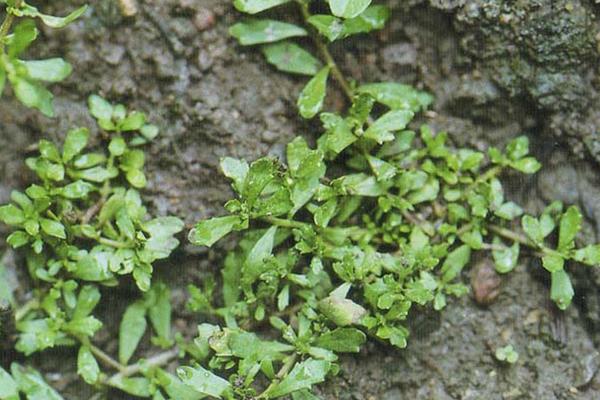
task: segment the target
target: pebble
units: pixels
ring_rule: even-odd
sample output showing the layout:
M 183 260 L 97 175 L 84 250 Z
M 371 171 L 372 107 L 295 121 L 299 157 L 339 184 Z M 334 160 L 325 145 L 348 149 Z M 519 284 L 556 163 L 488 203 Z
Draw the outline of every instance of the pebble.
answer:
M 215 16 L 212 11 L 205 8 L 200 8 L 196 13 L 193 18 L 193 23 L 198 30 L 202 32 L 210 29 L 215 26 L 216 20 Z
M 471 279 L 471 284 L 473 291 L 473 296 L 476 302 L 481 305 L 489 305 L 497 298 L 500 293 L 500 287 L 502 280 L 500 276 L 496 273 L 493 263 L 490 259 L 486 258 L 477 264 L 473 269 Z

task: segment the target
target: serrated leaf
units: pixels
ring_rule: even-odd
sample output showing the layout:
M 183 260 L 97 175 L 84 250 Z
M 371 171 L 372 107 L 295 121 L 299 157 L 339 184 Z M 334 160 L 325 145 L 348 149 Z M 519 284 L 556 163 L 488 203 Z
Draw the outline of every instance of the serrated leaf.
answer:
M 366 335 L 360 330 L 353 328 L 337 328 L 318 337 L 314 343 L 317 346 L 336 352 L 352 352 L 356 353 L 360 351 L 360 346 L 366 342 Z
M 295 43 L 284 41 L 282 42 L 263 46 L 262 50 L 268 62 L 272 64 L 281 71 L 285 72 L 312 76 L 316 74 L 321 67 L 320 61 L 310 53 Z
M 322 108 L 326 93 L 327 81 L 330 69 L 329 67 L 324 67 L 309 81 L 302 91 L 298 100 L 298 106 L 302 117 L 308 119 L 313 118 Z
M 230 28 L 229 32 L 233 36 L 243 45 L 251 45 L 276 42 L 287 38 L 294 37 L 307 36 L 306 30 L 301 27 L 292 24 L 266 19 L 255 19 L 244 22 L 237 23 Z
M 211 246 L 216 242 L 238 227 L 243 222 L 239 216 L 232 215 L 230 216 L 218 217 L 207 220 L 201 221 L 195 227 L 189 234 L 189 239 L 193 244 L 201 246 Z

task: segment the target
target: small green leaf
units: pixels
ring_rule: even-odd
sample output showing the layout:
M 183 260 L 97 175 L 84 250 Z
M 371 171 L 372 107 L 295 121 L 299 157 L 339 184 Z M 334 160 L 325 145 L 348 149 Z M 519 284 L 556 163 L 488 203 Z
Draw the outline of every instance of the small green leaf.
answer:
M 522 227 L 527 236 L 535 242 L 539 244 L 543 243 L 544 236 L 542 230 L 540 223 L 537 219 L 528 215 L 522 216 L 521 223 Z
M 87 197 L 92 190 L 94 190 L 94 186 L 89 183 L 85 182 L 81 180 L 76 181 L 71 183 L 67 185 L 60 189 L 60 194 L 64 197 L 70 199 L 81 199 Z
M 308 119 L 313 118 L 322 108 L 326 93 L 327 81 L 330 69 L 329 67 L 324 67 L 309 81 L 302 91 L 298 100 L 298 106 L 302 117 Z
M 55 237 L 61 239 L 66 239 L 65 229 L 62 223 L 51 219 L 41 218 L 39 222 L 42 229 L 47 235 Z
M 360 330 L 353 328 L 337 328 L 318 337 L 314 343 L 317 346 L 336 352 L 352 352 L 356 353 L 359 352 L 361 345 L 365 343 L 366 339 L 366 335 Z
M 241 193 L 249 168 L 248 163 L 244 160 L 235 159 L 230 157 L 226 157 L 220 160 L 220 166 L 225 176 L 232 180 L 234 188 L 238 193 Z
M 190 231 L 189 236 L 190 242 L 196 245 L 203 246 L 211 246 L 220 239 L 228 234 L 235 229 L 238 229 L 242 223 L 242 219 L 238 216 L 232 215 L 230 216 L 218 217 L 207 220 L 201 221 L 197 224 L 195 228 Z
M 58 392 L 45 382 L 40 373 L 31 368 L 26 368 L 16 363 L 11 363 L 11 369 L 12 375 L 18 386 L 19 390 L 25 394 L 28 400 L 63 400 L 63 398 Z
M 36 82 L 27 80 L 27 79 L 20 77 L 15 77 L 11 81 L 16 96 L 22 103 L 28 107 L 32 107 L 37 109 L 45 115 L 49 117 L 54 117 L 54 112 L 52 102 L 53 96 L 46 88 Z
M 551 279 L 551 299 L 555 302 L 559 309 L 564 310 L 571 304 L 572 299 L 574 295 L 574 291 L 569 277 L 565 270 L 561 269 L 556 271 L 552 272 Z
M 542 263 L 543 267 L 551 273 L 563 269 L 565 261 L 561 255 L 555 254 L 550 254 L 542 257 Z
M 244 12 L 250 14 L 255 14 L 274 7 L 288 2 L 291 0 L 234 0 L 234 5 L 239 11 Z
M 242 267 L 242 278 L 244 283 L 251 284 L 257 279 L 264 270 L 266 265 L 265 260 L 272 255 L 275 237 L 277 230 L 277 226 L 272 226 L 267 230 L 255 244 L 250 251 Z
M 365 131 L 364 136 L 372 139 L 381 144 L 393 140 L 395 137 L 393 133 L 404 129 L 413 118 L 415 114 L 411 111 L 405 110 L 394 110 L 388 112 L 378 119 Z
M 108 147 L 110 153 L 114 156 L 122 156 L 125 152 L 127 149 L 127 145 L 123 137 L 119 136 L 114 136 L 111 140 Z
M 581 249 L 575 250 L 573 258 L 577 261 L 592 266 L 600 266 L 600 243 L 595 245 L 589 245 Z
M 342 37 L 344 30 L 343 22 L 339 19 L 333 16 L 329 15 L 312 15 L 307 22 L 317 29 L 320 34 L 328 38 L 331 42 L 337 39 Z
M 492 250 L 492 254 L 495 264 L 495 268 L 497 272 L 502 274 L 507 273 L 511 271 L 516 267 L 519 255 L 520 249 L 519 243 L 515 242 L 511 247 L 506 247 L 499 237 L 494 237 L 493 244 L 496 246 L 501 246 L 504 248 L 501 250 L 496 249 Z
M 70 130 L 67 134 L 63 147 L 62 161 L 66 163 L 72 160 L 76 155 L 80 154 L 82 150 L 86 147 L 89 139 L 89 130 L 86 128 L 77 128 Z
M 0 206 L 0 221 L 8 225 L 19 225 L 25 222 L 25 216 L 22 210 L 11 204 Z
M 529 140 L 527 136 L 519 136 L 508 143 L 506 147 L 506 152 L 508 156 L 511 160 L 517 160 L 521 159 L 526 156 L 529 152 Z
M 499 348 L 495 351 L 495 357 L 500 361 L 504 361 L 510 364 L 514 364 L 518 361 L 519 355 L 514 349 L 512 345 L 507 345 L 507 346 Z
M 40 13 L 35 7 L 25 4 L 19 10 L 14 13 L 18 16 L 23 16 L 36 17 L 41 19 L 44 24 L 52 28 L 62 28 L 66 26 L 78 18 L 86 11 L 87 5 L 82 6 L 64 17 L 59 17 L 47 15 Z
M 428 93 L 417 90 L 411 86 L 397 83 L 391 83 L 386 82 L 382 83 L 375 83 L 360 86 L 357 90 L 360 93 L 365 93 L 370 95 L 380 103 L 385 105 L 394 110 L 408 110 L 417 112 L 425 108 L 432 103 L 433 97 Z
M 535 158 L 531 157 L 527 157 L 520 159 L 511 163 L 510 166 L 515 169 L 521 172 L 528 174 L 532 174 L 538 171 L 542 166 Z
M 295 25 L 274 20 L 262 19 L 256 19 L 237 23 L 229 29 L 230 34 L 239 40 L 240 44 L 245 45 L 251 45 L 276 42 L 288 38 L 292 37 L 307 36 L 306 30 L 300 27 Z
M 8 54 L 11 59 L 13 59 L 20 55 L 37 37 L 38 31 L 33 20 L 27 19 L 15 26 L 13 33 L 9 38 L 8 45 Z
M 574 241 L 577 234 L 581 229 L 582 220 L 582 216 L 577 206 L 570 206 L 562 216 L 560 222 L 559 234 L 558 251 L 563 252 L 568 251 L 574 247 Z
M 512 220 L 522 215 L 523 213 L 523 209 L 515 203 L 513 201 L 504 203 L 494 212 L 496 216 L 508 220 Z
M 354 324 L 359 324 L 365 315 L 367 315 L 367 310 L 363 307 L 351 300 L 337 294 L 336 290 L 327 297 L 321 300 L 318 305 L 319 309 L 324 315 L 338 326 L 342 327 Z M 338 290 L 342 288 L 341 286 Z
M 1 367 L 0 368 L 0 399 L 7 400 L 19 400 L 20 398 L 18 392 L 18 387 L 16 383 L 8 372 Z
M 331 10 L 332 14 L 338 17 L 347 18 L 352 18 L 356 17 L 364 11 L 370 4 L 372 0 L 328 0 Z
M 152 286 L 151 291 L 154 297 L 154 302 L 148 309 L 148 315 L 152 324 L 152 326 L 159 337 L 169 339 L 171 330 L 171 314 L 170 291 L 168 287 L 164 284 L 159 282 Z
M 296 364 L 287 376 L 282 380 L 269 388 L 264 394 L 271 398 L 277 398 L 282 397 L 303 389 L 309 389 L 314 385 L 323 382 L 327 374 L 331 368 L 331 362 L 320 360 L 309 359 Z
M 146 306 L 140 302 L 135 302 L 128 306 L 123 316 L 119 330 L 119 361 L 125 366 L 135 351 L 140 341 L 146 330 L 147 324 L 145 316 L 146 316 Z
M 99 366 L 93 354 L 88 346 L 81 346 L 78 353 L 77 364 L 77 373 L 83 378 L 85 382 L 91 385 L 95 384 L 98 380 L 100 373 Z
M 262 50 L 268 62 L 272 64 L 281 71 L 286 72 L 304 75 L 308 75 L 313 76 L 320 70 L 321 64 L 319 60 L 306 50 L 294 43 L 286 41 L 282 42 L 263 46 Z
M 177 374 L 183 383 L 194 389 L 197 392 L 203 395 L 220 399 L 231 391 L 231 384 L 226 380 L 199 366 L 193 367 L 181 367 L 177 369 Z
M 88 107 L 92 115 L 99 120 L 111 120 L 113 112 L 113 106 L 107 101 L 103 98 L 97 95 L 91 95 L 88 99 Z
M 24 61 L 20 62 L 25 68 L 30 79 L 50 82 L 59 82 L 63 80 L 71 74 L 72 68 L 70 64 L 61 58 L 53 58 L 44 60 Z
M 471 248 L 467 245 L 462 245 L 450 252 L 446 258 L 441 268 L 442 278 L 442 283 L 448 283 L 457 277 L 460 273 L 466 264 L 469 262 L 471 254 Z
M 146 116 L 143 112 L 134 111 L 128 115 L 125 119 L 120 122 L 119 127 L 122 131 L 131 131 L 140 130 L 144 125 L 146 121 Z
M 144 188 L 147 184 L 147 180 L 145 175 L 141 170 L 137 169 L 131 169 L 126 172 L 126 178 L 129 183 L 134 187 L 140 189 Z

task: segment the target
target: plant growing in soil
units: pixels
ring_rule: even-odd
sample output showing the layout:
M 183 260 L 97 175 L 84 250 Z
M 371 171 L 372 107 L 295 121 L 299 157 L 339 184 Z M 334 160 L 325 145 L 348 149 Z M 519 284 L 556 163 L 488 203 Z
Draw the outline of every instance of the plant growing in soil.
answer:
M 146 180 L 143 170 L 145 155 L 138 147 L 152 140 L 158 133 L 158 127 L 146 123 L 146 115 L 138 111 L 128 112 L 122 104 L 113 105 L 95 94 L 89 98 L 90 113 L 97 119 L 107 144 L 86 151 L 90 138 L 88 128 L 77 128 L 69 131 L 61 148 L 44 139 L 38 143 L 39 156 L 26 159 L 27 166 L 39 177 L 39 182 L 31 185 L 24 192 L 12 191 L 12 203 L 0 207 L 0 220 L 16 229 L 6 240 L 12 247 L 24 249 L 26 264 L 34 288 L 30 300 L 15 310 L 16 350 L 27 355 L 57 346 L 78 346 L 78 373 L 90 384 L 104 383 L 113 386 L 125 385 L 119 377 L 108 380 L 101 375 L 96 358 L 110 365 L 120 365 L 91 343 L 94 335 L 103 325 L 93 312 L 101 297 L 99 286 L 113 287 L 130 274 L 140 290 L 146 293 L 143 300 L 130 306 L 124 316 L 119 359 L 125 365 L 133 353 L 139 339 L 136 332 L 143 327 L 136 316 L 150 308 L 149 317 L 161 343 L 169 342 L 170 309 L 165 309 L 165 295 L 169 292 L 162 283 L 150 284 L 155 260 L 166 259 L 179 243 L 173 236 L 182 230 L 184 224 L 176 217 L 151 218 L 143 205 L 139 190 L 145 188 Z M 24 372 L 16 363 L 12 369 L 12 376 L 0 369 L 1 387 L 11 388 L 0 394 L 0 398 L 18 398 L 17 388 L 29 396 L 43 388 L 33 372 Z M 48 398 L 57 398 L 54 394 L 47 394 Z M 5 288 L 1 292 L 11 292 Z
M 84 128 L 69 133 L 61 150 L 48 141 L 39 142 L 40 156 L 26 161 L 42 182 L 12 196 L 13 204 L 0 208 L 0 220 L 17 229 L 7 240 L 14 248 L 24 247 L 29 273 L 36 288 L 30 301 L 16 309 L 17 350 L 28 354 L 59 345 L 79 345 L 77 364 L 82 379 L 98 388 L 114 387 L 141 398 L 194 400 L 207 397 L 234 399 L 316 399 L 313 388 L 339 372 L 339 354 L 359 352 L 368 337 L 404 349 L 409 335 L 405 320 L 416 307 L 445 308 L 449 297 L 468 293 L 460 275 L 476 252 L 490 252 L 499 274 L 514 270 L 523 252 L 539 258 L 551 275 L 551 297 L 561 310 L 569 307 L 574 293 L 566 268 L 570 264 L 600 265 L 600 245 L 577 246 L 575 240 L 583 222 L 579 209 L 552 202 L 539 217 L 525 215 L 521 207 L 505 198 L 500 178 L 508 174 L 537 172 L 542 165 L 530 156 L 527 137 L 516 138 L 502 150 L 491 147 L 486 153 L 449 145 L 446 133 L 435 133 L 424 124 L 416 133 L 408 125 L 433 102 L 430 94 L 395 82 L 349 83 L 329 52 L 327 42 L 382 28 L 390 13 L 384 6 L 372 5 L 370 0 L 234 0 L 239 11 L 254 15 L 278 7 L 298 7 L 304 24 L 252 18 L 230 28 L 242 45 L 260 45 L 268 61 L 281 71 L 311 76 L 297 100 L 301 117 L 319 117 L 324 131 L 312 147 L 300 136 L 287 145 L 286 162 L 268 157 L 249 162 L 226 157 L 220 166 L 237 196 L 225 204 L 226 215 L 198 222 L 188 236 L 193 244 L 209 247 L 233 233 L 238 245 L 226 255 L 220 275 L 204 281 L 201 287 L 190 285 L 188 308 L 205 318 L 193 343 L 171 332 L 170 289 L 162 282 L 151 283 L 152 262 L 169 256 L 178 243 L 174 237 L 184 226 L 176 217 L 148 218 L 137 190 L 145 187 L 144 153 L 136 147 L 154 139 L 159 129 L 146 123 L 146 117 L 92 95 L 88 104 L 108 140 L 107 152 L 84 152 L 89 137 Z M 125 276 L 132 276 L 143 295 L 127 307 L 120 324 L 118 360 L 93 344 L 93 336 L 102 324 L 92 313 L 100 298 L 99 286 L 114 286 Z M 0 398 L 17 399 L 19 391 L 31 397 L 43 392 L 43 398 L 61 399 L 36 372 L 14 364 L 10 373 L 0 368 Z M 344 113 L 323 112 L 330 76 L 350 105 Z M 150 324 L 154 333 L 152 343 L 166 351 L 128 365 Z M 289 40 L 310 35 L 319 57 Z M 496 353 L 497 359 L 515 363 L 519 355 L 509 345 Z M 164 366 L 178 356 L 188 358 L 174 376 Z M 117 372 L 110 376 L 100 368 L 100 364 Z
M 82 6 L 65 17 L 59 17 L 43 14 L 35 7 L 22 0 L 2 0 L 1 3 L 5 4 L 5 17 L 0 27 L 0 95 L 3 91 L 7 79 L 10 82 L 14 93 L 18 100 L 26 106 L 36 108 L 48 116 L 54 116 L 54 111 L 52 102 L 53 94 L 47 90 L 43 82 L 60 82 L 70 75 L 72 68 L 70 64 L 61 58 L 52 58 L 40 60 L 24 60 L 20 58 L 25 50 L 34 42 L 38 35 L 38 31 L 35 24 L 35 19 L 39 19 L 47 26 L 53 28 L 62 28 L 80 17 L 85 11 L 88 6 Z M 18 19 L 19 23 L 13 29 L 13 23 Z

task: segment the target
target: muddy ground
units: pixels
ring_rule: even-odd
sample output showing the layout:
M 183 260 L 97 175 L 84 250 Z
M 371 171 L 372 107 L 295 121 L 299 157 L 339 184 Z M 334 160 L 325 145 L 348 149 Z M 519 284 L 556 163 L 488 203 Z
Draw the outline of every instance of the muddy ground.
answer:
M 216 170 L 219 157 L 226 155 L 253 159 L 268 153 L 280 156 L 286 143 L 298 133 L 313 138 L 319 127 L 298 119 L 294 101 L 303 81 L 275 71 L 254 51 L 240 48 L 227 34 L 227 28 L 240 17 L 226 0 L 141 0 L 135 17 L 123 18 L 115 0 L 95 0 L 86 17 L 61 32 L 47 30 L 32 52 L 38 55 L 61 55 L 72 63 L 75 70 L 67 82 L 55 87 L 58 119 L 48 119 L 15 103 L 7 93 L 0 103 L 0 202 L 5 202 L 12 188 L 25 186 L 30 176 L 23 164 L 25 149 L 43 136 L 59 140 L 70 126 L 93 124 L 84 107 L 87 96 L 95 92 L 148 112 L 151 120 L 163 128 L 160 139 L 148 150 L 150 186 L 145 194 L 157 214 L 177 214 L 189 223 L 221 213 L 221 204 L 231 195 L 228 185 Z M 600 7 L 595 0 L 387 0 L 394 12 L 387 29 L 374 35 L 355 38 L 333 48 L 343 70 L 359 81 L 397 80 L 434 92 L 437 100 L 427 121 L 438 129 L 448 131 L 455 143 L 483 148 L 491 144 L 501 144 L 522 133 L 530 135 L 537 156 L 545 163 L 545 172 L 526 180 L 510 179 L 511 193 L 533 211 L 552 198 L 579 204 L 587 216 L 586 240 L 598 240 L 600 221 L 600 134 L 600 109 L 597 105 L 598 40 Z M 407 350 L 399 351 L 371 343 L 362 354 L 344 359 L 340 376 L 321 390 L 325 399 L 600 399 L 600 354 L 596 348 L 600 343 L 600 272 L 577 269 L 576 304 L 565 314 L 557 313 L 549 304 L 547 283 L 538 265 L 524 263 L 504 279 L 499 299 L 484 309 L 468 297 L 455 301 L 441 315 L 424 310 L 414 314 L 412 339 Z M 186 282 L 199 282 L 205 272 L 218 268 L 219 251 L 205 251 L 184 245 L 175 262 L 157 268 L 173 285 L 176 326 L 192 334 L 199 319 L 184 310 Z M 48 373 L 47 378 L 66 392 L 69 399 L 88 399 L 90 393 L 74 382 L 74 354 L 51 352 L 34 359 Z M 107 323 L 98 340 L 110 350 L 115 348 L 115 333 L 123 297 L 135 296 L 135 292 L 120 288 L 104 309 Z M 514 367 L 505 367 L 493 359 L 494 349 L 511 342 L 521 356 Z M 43 8 L 60 13 L 83 1 L 61 0 Z M 16 263 L 10 253 L 5 260 L 14 269 Z M 328 107 L 340 107 L 334 99 Z

